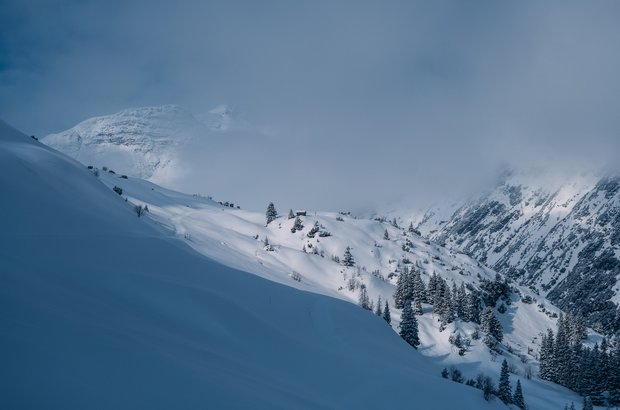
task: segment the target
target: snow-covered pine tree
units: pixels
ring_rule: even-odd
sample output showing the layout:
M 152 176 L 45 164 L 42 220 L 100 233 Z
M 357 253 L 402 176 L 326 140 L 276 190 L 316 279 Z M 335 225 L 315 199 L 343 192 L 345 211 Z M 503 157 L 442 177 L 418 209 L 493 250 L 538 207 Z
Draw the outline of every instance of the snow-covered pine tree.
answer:
M 265 236 L 263 243 L 263 249 L 266 251 L 274 251 L 274 249 L 272 245 L 270 243 L 267 236 L 266 238 Z
M 421 277 L 419 270 L 412 268 L 410 273 L 412 284 L 413 310 L 416 315 L 423 315 L 422 304 L 424 302 L 426 302 L 426 290 L 425 285 Z
M 353 255 L 351 254 L 351 250 L 349 246 L 347 246 L 344 253 L 342 262 L 344 266 L 349 267 L 355 266 L 355 261 Z
M 547 329 L 547 334 L 542 336 L 541 342 L 541 346 L 539 358 L 540 365 L 539 369 L 540 377 L 546 380 L 552 380 L 555 378 L 554 353 L 554 335 L 551 329 Z
M 401 316 L 401 322 L 399 326 L 400 329 L 399 334 L 406 342 L 412 346 L 417 349 L 420 343 L 419 339 L 418 330 L 418 325 L 417 320 L 414 314 L 411 305 L 411 303 L 408 299 L 405 303 Z
M 587 337 L 585 319 L 581 313 L 577 313 L 576 315 L 567 315 L 568 327 L 568 333 L 569 343 L 574 344 L 580 342 Z
M 320 229 L 319 222 L 317 221 L 316 220 L 313 226 L 307 234 L 308 237 L 310 238 L 314 238 L 317 233 L 318 233 Z
M 375 314 L 380 317 L 381 317 L 383 313 L 382 308 L 382 303 L 381 296 L 379 296 L 376 305 Z
M 453 296 L 455 299 L 456 311 L 456 315 L 464 321 L 469 321 L 467 310 L 468 299 L 467 298 L 467 294 L 464 283 L 462 281 L 457 291 Z
M 577 391 L 584 396 L 589 396 L 593 394 L 597 388 L 595 380 L 596 377 L 594 373 L 593 358 L 592 349 L 586 347 L 582 351 L 579 368 L 579 373 L 577 383 Z M 551 378 L 547 379 L 551 381 Z
M 443 291 L 439 301 L 437 309 L 440 319 L 441 324 L 440 331 L 448 324 L 453 322 L 454 314 L 454 309 L 452 297 L 452 291 L 451 293 L 450 288 L 447 284 L 443 287 Z
M 616 406 L 620 406 L 620 371 L 617 371 L 620 367 L 620 338 L 616 338 L 615 342 L 611 350 L 610 357 L 610 364 L 612 369 L 617 369 L 611 373 L 609 379 L 609 392 L 610 402 Z
M 266 213 L 266 223 L 268 224 L 270 223 L 277 218 L 277 212 L 273 203 L 274 202 L 270 202 L 268 205 Z
M 385 303 L 385 305 L 383 311 L 383 319 L 389 324 L 391 324 L 391 313 L 389 307 L 388 301 L 386 298 Z
M 429 279 L 428 285 L 427 288 L 427 295 L 426 299 L 428 303 L 432 304 L 433 306 L 435 305 L 436 297 L 437 292 L 438 294 L 439 282 L 439 276 L 435 273 L 437 272 L 433 272 Z
M 481 384 L 482 384 L 483 396 L 485 400 L 489 401 L 493 395 L 495 391 L 495 386 L 492 379 L 488 376 L 483 376 Z
M 513 404 L 517 406 L 519 409 L 524 410 L 526 409 L 526 407 L 524 399 L 521 385 L 520 380 L 517 380 L 517 382 L 514 395 L 512 400 Z
M 294 219 L 295 217 L 295 215 L 292 209 L 290 209 L 288 214 L 287 219 Z
M 295 219 L 293 226 L 291 229 L 291 232 L 294 233 L 299 230 L 301 230 L 305 227 L 304 226 L 300 218 L 297 216 Z
M 385 229 L 383 237 L 384 240 L 389 240 L 390 238 L 389 234 L 387 229 Z
M 558 322 L 558 328 L 555 339 L 554 351 L 553 355 L 555 364 L 555 374 L 556 376 L 554 382 L 566 386 L 571 375 L 569 364 L 571 360 L 570 359 L 571 351 L 569 347 L 568 330 L 568 324 L 564 316 L 561 313 Z
M 583 406 L 582 409 L 585 410 L 593 410 L 593 404 L 590 398 L 591 397 L 585 397 L 583 402 Z
M 406 300 L 410 300 L 414 298 L 413 289 L 413 279 L 409 268 L 405 265 L 402 271 L 397 280 L 397 284 L 394 296 L 395 304 L 396 308 L 402 309 Z
M 583 346 L 581 341 L 572 344 L 570 349 L 569 358 L 570 362 L 569 366 L 570 370 L 570 374 L 568 378 L 569 383 L 568 387 L 573 390 L 577 391 L 579 383 L 579 370 L 580 362 L 583 351 Z
M 410 233 L 414 233 L 415 231 L 414 227 L 412 222 L 411 221 L 408 227 L 408 232 Z
M 467 301 L 467 308 L 466 308 L 468 320 L 475 323 L 480 323 L 481 302 L 479 293 L 477 291 L 473 291 L 468 294 Z
M 512 395 L 510 383 L 509 378 L 509 373 L 508 364 L 506 359 L 504 359 L 501 366 L 500 378 L 499 379 L 497 396 L 506 404 L 510 404 L 512 401 Z
M 365 284 L 361 284 L 360 288 L 360 292 L 358 301 L 360 306 L 365 309 L 368 310 L 370 309 L 370 299 Z
M 481 316 L 481 327 L 483 331 L 489 335 L 494 337 L 497 341 L 501 342 L 503 338 L 503 329 L 500 323 L 495 316 L 492 307 L 487 306 L 484 310 Z

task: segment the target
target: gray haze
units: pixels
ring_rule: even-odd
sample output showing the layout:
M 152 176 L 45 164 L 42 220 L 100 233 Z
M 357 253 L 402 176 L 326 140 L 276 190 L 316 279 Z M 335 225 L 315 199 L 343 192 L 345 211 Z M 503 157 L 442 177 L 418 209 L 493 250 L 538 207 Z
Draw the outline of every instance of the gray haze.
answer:
M 230 164 L 224 172 L 210 171 L 211 194 L 256 208 L 270 199 L 291 207 L 365 209 L 381 203 L 406 199 L 425 201 L 462 193 L 489 183 L 503 166 L 533 166 L 548 164 L 568 172 L 587 167 L 618 166 L 620 156 L 620 2 L 522 1 L 406 1 L 402 2 L 272 1 L 43 1 L 3 0 L 0 4 L 0 117 L 27 133 L 43 135 L 65 129 L 86 118 L 115 112 L 127 107 L 174 103 L 199 114 L 221 103 L 229 103 L 242 112 L 247 121 L 269 128 L 274 149 L 254 151 L 239 143 L 239 151 L 222 153 L 222 164 Z

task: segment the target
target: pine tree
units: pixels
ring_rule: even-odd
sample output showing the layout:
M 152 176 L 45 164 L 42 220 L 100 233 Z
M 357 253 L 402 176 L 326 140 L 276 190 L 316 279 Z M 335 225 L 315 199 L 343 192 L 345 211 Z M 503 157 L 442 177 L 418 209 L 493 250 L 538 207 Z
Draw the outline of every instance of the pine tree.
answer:
M 270 223 L 277 218 L 277 212 L 273 203 L 274 202 L 270 202 L 267 208 L 266 215 L 266 223 L 268 224 Z
M 396 290 L 394 296 L 395 302 L 395 306 L 400 309 L 402 309 L 406 300 L 410 300 L 414 299 L 414 288 L 413 277 L 408 267 L 406 265 L 398 278 L 397 283 Z
M 367 310 L 370 310 L 370 299 L 365 284 L 362 284 L 360 287 L 359 304 L 361 307 Z
M 386 298 L 385 305 L 383 311 L 383 319 L 389 324 L 391 324 L 391 313 L 389 307 L 389 305 L 387 300 Z
M 610 367 L 612 360 L 611 360 L 608 352 L 609 348 L 609 344 L 607 338 L 603 338 L 600 347 L 598 364 L 599 372 L 599 377 L 597 383 L 600 387 L 600 391 L 607 391 L 611 390 L 610 382 L 611 374 L 614 370 Z M 620 368 L 615 370 L 620 371 Z
M 547 334 L 542 336 L 541 343 L 541 348 L 539 358 L 540 365 L 539 370 L 541 378 L 547 380 L 552 380 L 555 378 L 554 355 L 554 336 L 552 330 L 548 328 Z
M 573 390 L 577 391 L 579 384 L 580 363 L 581 357 L 583 353 L 583 346 L 581 340 L 572 345 L 568 354 L 569 362 L 569 374 L 567 378 L 568 382 L 567 387 Z
M 461 320 L 465 321 L 469 321 L 467 309 L 468 300 L 467 298 L 467 294 L 464 283 L 461 282 L 460 286 L 454 295 L 456 308 L 456 314 Z
M 590 364 L 589 364 L 591 373 L 590 373 L 592 380 L 591 385 L 591 389 L 589 397 L 592 403 L 598 403 L 602 402 L 601 394 L 605 388 L 605 384 L 607 384 L 603 381 L 602 372 L 603 370 L 602 365 L 604 360 L 603 358 L 603 354 L 597 342 L 594 346 L 592 349 L 590 359 Z
M 423 315 L 422 303 L 426 301 L 426 289 L 420 273 L 417 269 L 412 269 L 410 274 L 412 285 L 413 310 L 416 315 Z
M 294 233 L 299 230 L 301 230 L 305 227 L 304 226 L 300 218 L 297 216 L 294 221 L 293 227 L 291 228 L 291 232 Z
M 517 380 L 514 396 L 512 401 L 519 409 L 524 410 L 526 409 L 521 385 L 520 380 Z
M 287 219 L 294 219 L 295 217 L 295 215 L 292 209 L 290 209 L 288 214 Z
M 473 291 L 468 294 L 467 301 L 467 308 L 466 308 L 468 320 L 475 323 L 480 323 L 480 319 L 481 305 L 480 297 L 477 291 Z
M 377 302 L 376 306 L 375 313 L 377 316 L 381 317 L 383 313 L 382 308 L 382 303 L 381 296 L 379 296 Z
M 592 349 L 586 347 L 582 351 L 579 367 L 579 373 L 577 386 L 577 390 L 581 395 L 588 396 L 592 395 L 596 389 L 595 380 L 594 367 L 592 364 L 593 360 L 593 356 Z
M 343 265 L 349 267 L 355 266 L 355 262 L 354 258 L 351 253 L 350 247 L 348 245 L 344 253 L 343 260 Z
M 502 363 L 499 381 L 498 387 L 498 391 L 497 396 L 506 404 L 510 404 L 512 401 L 512 395 L 510 383 L 509 378 L 509 373 L 508 364 L 505 358 Z
M 450 291 L 450 287 L 446 285 L 443 287 L 443 291 L 439 301 L 437 310 L 440 317 L 441 328 L 445 328 L 446 325 L 453 322 L 454 316 L 454 308 L 452 296 L 452 292 Z
M 426 297 L 427 302 L 433 305 L 434 306 L 435 305 L 435 301 L 436 295 L 438 291 L 439 285 L 439 278 L 435 271 L 431 276 L 430 276 L 427 288 L 427 299 Z
M 489 401 L 494 393 L 495 392 L 495 388 L 494 384 L 492 380 L 489 376 L 484 376 L 481 383 L 483 392 L 483 396 L 485 400 Z
M 568 335 L 568 324 L 564 315 L 560 314 L 557 324 L 558 328 L 555 338 L 554 353 L 553 352 L 554 362 L 554 367 L 555 377 L 552 381 L 562 385 L 567 386 L 570 375 L 569 363 L 570 361 L 570 351 Z
M 569 343 L 574 344 L 580 342 L 587 338 L 585 319 L 581 313 L 574 315 L 567 315 L 568 327 L 569 328 L 568 333 Z
M 418 325 L 417 320 L 415 316 L 411 307 L 411 303 L 408 299 L 405 303 L 401 317 L 401 322 L 399 326 L 400 330 L 399 335 L 408 343 L 412 346 L 417 349 L 420 343 L 419 339 L 418 330 Z
M 610 355 L 610 365 L 611 369 L 615 369 L 616 371 L 612 371 L 609 378 L 609 382 L 610 400 L 613 405 L 620 406 L 620 372 L 616 370 L 620 369 L 620 338 L 616 338 L 615 342 L 612 348 Z
M 410 233 L 414 233 L 415 231 L 414 226 L 413 228 L 413 224 L 411 221 L 408 227 L 408 232 Z
M 593 405 L 591 400 L 590 397 L 585 397 L 583 402 L 583 406 L 582 409 L 585 410 L 593 410 Z
M 384 240 L 389 240 L 390 238 L 389 234 L 387 229 L 385 229 L 383 237 Z
M 483 331 L 489 335 L 494 337 L 497 341 L 501 342 L 503 338 L 503 329 L 500 322 L 498 321 L 493 312 L 493 309 L 488 305 L 484 310 L 481 316 L 481 327 Z

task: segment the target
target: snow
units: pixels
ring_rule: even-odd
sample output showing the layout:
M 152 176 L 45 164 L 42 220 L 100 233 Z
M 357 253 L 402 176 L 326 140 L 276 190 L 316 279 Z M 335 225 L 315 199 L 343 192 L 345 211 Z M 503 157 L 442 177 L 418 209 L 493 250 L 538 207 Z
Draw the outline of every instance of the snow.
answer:
M 107 188 L 85 167 L 0 123 L 0 184 L 4 196 L 0 216 L 0 349 L 1 355 L 0 408 L 148 408 L 289 409 L 394 408 L 413 403 L 429 409 L 464 408 L 504 408 L 498 400 L 486 403 L 478 390 L 440 379 L 440 368 L 409 347 L 377 317 L 344 301 L 284 286 L 226 266 L 197 253 L 151 218 L 137 218 L 130 204 Z
M 400 312 L 392 304 L 395 279 L 387 280 L 388 274 L 396 268 L 394 261 L 407 257 L 419 269 L 426 280 L 435 271 L 450 281 L 479 284 L 479 277 L 493 279 L 496 273 L 463 254 L 455 253 L 413 234 L 404 235 L 402 230 L 385 223 L 335 213 L 310 211 L 302 219 L 305 228 L 300 232 L 290 233 L 294 220 L 282 216 L 265 226 L 265 213 L 231 208 L 200 196 L 181 194 L 135 178 L 121 179 L 117 175 L 102 173 L 100 178 L 108 187 L 121 186 L 130 202 L 148 205 L 150 212 L 148 217 L 174 231 L 197 251 L 226 265 L 235 267 L 285 285 L 357 303 L 359 290 L 347 290 L 347 282 L 352 276 L 366 285 L 373 302 L 380 296 L 383 301 L 389 300 L 394 328 L 397 329 Z M 515 296 L 505 315 L 497 314 L 505 330 L 505 344 L 511 346 L 513 354 L 506 353 L 506 357 L 514 364 L 526 392 L 526 399 L 535 409 L 555 408 L 570 399 L 579 402 L 579 397 L 566 389 L 555 386 L 548 390 L 548 383 L 535 377 L 528 381 L 524 376 L 528 368 L 537 375 L 537 356 L 541 335 L 549 328 L 556 329 L 556 320 L 549 315 L 560 312 L 552 304 L 524 287 L 519 287 L 520 292 L 537 300 L 534 304 L 523 303 Z M 449 335 L 457 329 L 465 336 L 471 336 L 475 329 L 474 325 L 458 321 L 440 333 L 437 318 L 432 315 L 431 306 L 425 306 L 426 314 L 418 318 L 421 342 L 420 352 L 441 367 L 454 365 L 471 379 L 481 372 L 497 378 L 502 359 L 491 355 L 481 340 L 474 341 L 465 356 L 459 356 L 454 346 L 449 343 Z M 344 250 L 349 245 L 357 264 L 357 268 L 346 268 L 330 259 L 332 255 L 342 257 Z M 316 221 L 333 235 L 323 238 L 308 238 L 307 234 Z M 325 252 L 325 257 L 302 252 L 303 245 L 310 251 L 309 244 Z M 266 236 L 275 251 L 266 251 L 262 242 Z M 403 251 L 401 247 L 408 239 L 413 246 L 410 252 Z M 291 279 L 292 272 L 301 273 L 302 281 L 298 282 Z M 378 279 L 372 273 L 376 269 L 385 280 Z M 391 240 L 382 239 L 386 228 Z M 547 313 L 542 312 L 537 304 L 543 304 Z

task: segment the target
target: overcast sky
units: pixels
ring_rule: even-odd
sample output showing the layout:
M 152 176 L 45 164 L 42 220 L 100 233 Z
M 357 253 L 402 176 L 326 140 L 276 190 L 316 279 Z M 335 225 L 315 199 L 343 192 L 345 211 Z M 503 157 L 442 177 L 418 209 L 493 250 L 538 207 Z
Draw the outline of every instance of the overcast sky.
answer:
M 3 0 L 0 4 L 0 117 L 27 133 L 41 135 L 61 131 L 88 117 L 112 113 L 128 107 L 175 103 L 199 114 L 223 102 L 233 105 L 252 123 L 272 127 L 283 148 L 262 159 L 266 167 L 272 166 L 278 189 L 264 185 L 265 198 L 251 191 L 257 203 L 268 197 L 284 201 L 294 191 L 282 192 L 293 183 L 305 184 L 294 192 L 299 201 L 320 207 L 314 191 L 321 194 L 324 207 L 373 205 L 372 195 L 395 201 L 404 196 L 440 197 L 442 193 L 467 189 L 488 182 L 502 165 L 549 165 L 571 169 L 620 161 L 620 2 L 616 1 L 302 1 L 65 1 Z M 230 169 L 231 194 L 240 187 L 246 168 L 237 173 Z M 290 151 L 287 162 L 274 157 Z M 253 153 L 239 152 L 237 160 Z M 236 201 L 252 202 L 242 195 Z

